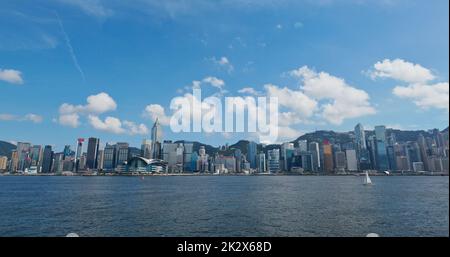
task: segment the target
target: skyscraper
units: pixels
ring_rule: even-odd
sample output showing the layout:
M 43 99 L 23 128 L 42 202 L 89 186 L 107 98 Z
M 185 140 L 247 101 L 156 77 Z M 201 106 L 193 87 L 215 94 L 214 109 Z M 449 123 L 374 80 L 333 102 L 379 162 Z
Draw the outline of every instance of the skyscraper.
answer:
M 263 153 L 259 153 L 258 156 L 258 160 L 257 171 L 260 173 L 265 173 L 266 171 L 266 161 L 265 154 Z
M 24 170 L 28 168 L 29 168 L 31 159 L 29 158 L 31 145 L 30 143 L 18 142 L 17 145 L 17 150 L 19 158 L 18 163 L 18 169 L 23 171 Z
M 357 161 L 356 151 L 352 149 L 347 149 L 345 153 L 346 153 L 347 166 L 347 170 L 352 171 L 356 171 L 358 170 Z
M 321 163 L 320 158 L 320 153 L 319 144 L 316 142 L 311 142 L 309 145 L 309 150 L 312 154 L 313 158 L 313 171 L 319 171 L 321 166 L 320 163 Z
M 128 159 L 129 151 L 129 144 L 124 142 L 120 142 L 116 144 L 115 157 L 115 168 L 121 168 L 124 164 Z
M 268 150 L 267 166 L 269 173 L 275 173 L 280 171 L 280 153 L 279 149 L 271 149 L 273 150 Z
M 147 159 L 151 159 L 152 155 L 152 141 L 147 139 L 144 139 L 141 145 L 141 155 L 142 157 Z
M 97 167 L 97 159 L 99 147 L 99 140 L 100 139 L 91 137 L 91 138 L 88 139 L 88 147 L 87 151 L 86 168 L 89 169 L 96 169 Z
M 84 140 L 84 138 L 78 138 L 77 141 L 77 146 L 75 160 L 74 170 L 77 171 L 79 170 L 79 166 L 80 160 L 82 153 L 82 147 Z
M 257 145 L 257 143 L 252 141 L 251 140 L 248 144 L 247 155 L 248 160 L 252 169 L 256 169 L 257 164 L 256 163 Z
M 358 123 L 355 127 L 354 131 L 355 135 L 356 142 L 356 146 L 358 150 L 365 149 L 367 149 L 365 134 L 365 131 L 363 125 L 360 123 Z
M 48 145 L 47 144 L 44 148 L 43 157 L 42 172 L 45 173 L 50 173 L 52 168 L 53 159 L 53 155 L 52 146 Z
M 161 151 L 162 131 L 161 126 L 158 119 L 159 118 L 157 118 L 152 128 L 151 134 L 152 146 L 152 158 L 155 159 L 161 159 Z
M 376 126 L 375 128 L 376 148 L 376 157 L 377 169 L 382 171 L 390 169 L 389 168 L 386 140 L 386 127 L 384 126 Z
M 103 158 L 103 169 L 107 171 L 111 171 L 114 170 L 115 166 L 115 155 L 116 149 L 115 145 L 109 144 L 107 143 L 104 149 Z
M 333 165 L 334 167 L 333 159 L 333 155 L 332 146 L 329 142 L 328 140 L 324 140 L 323 145 L 323 149 L 324 167 L 324 171 L 330 173 L 333 171 Z

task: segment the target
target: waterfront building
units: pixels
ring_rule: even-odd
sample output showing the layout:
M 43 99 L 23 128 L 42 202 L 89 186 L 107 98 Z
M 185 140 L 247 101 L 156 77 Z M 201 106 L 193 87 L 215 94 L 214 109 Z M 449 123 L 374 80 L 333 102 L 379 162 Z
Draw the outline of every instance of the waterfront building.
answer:
M 88 144 L 86 162 L 86 168 L 91 170 L 97 168 L 97 164 L 98 160 L 97 161 L 99 146 L 100 141 L 98 138 L 94 138 L 92 137 L 88 139 Z
M 5 171 L 7 168 L 8 158 L 5 156 L 0 156 L 0 171 Z
M 11 155 L 11 161 L 10 168 L 10 172 L 14 173 L 17 172 L 18 168 L 19 156 L 17 150 L 12 150 Z
M 31 165 L 34 166 L 38 167 L 38 172 L 40 172 L 40 166 L 42 165 L 43 151 L 41 145 L 33 145 L 31 148 L 30 153 Z
M 240 173 L 242 171 L 242 167 L 243 159 L 242 153 L 240 149 L 235 149 L 234 154 L 234 156 L 236 161 L 236 165 L 235 169 L 237 173 Z
M 63 165 L 64 153 L 62 152 L 60 153 L 54 153 L 53 157 L 53 161 L 52 170 L 54 173 L 62 172 L 63 170 Z
M 31 143 L 19 142 L 17 144 L 17 150 L 19 159 L 18 162 L 18 170 L 23 171 L 29 167 L 31 163 L 31 161 L 29 157 L 30 153 Z
M 279 149 L 271 149 L 273 150 L 268 150 L 267 159 L 267 164 L 268 172 L 271 173 L 276 173 L 280 171 L 280 153 Z
M 313 171 L 317 171 L 316 172 L 320 170 L 321 164 L 320 156 L 319 143 L 315 142 L 311 142 L 310 144 L 309 142 L 309 146 L 308 150 L 312 153 L 313 163 Z
M 157 159 L 148 159 L 141 157 L 133 157 L 127 162 L 125 171 L 123 172 L 138 173 L 166 173 L 167 171 L 167 164 L 165 161 Z
M 115 166 L 115 158 L 116 146 L 107 143 L 104 149 L 103 169 L 107 171 L 110 171 L 114 170 Z
M 416 172 L 421 172 L 425 170 L 424 167 L 424 163 L 422 162 L 414 162 L 412 163 L 413 171 Z
M 348 172 L 349 171 L 357 171 L 358 169 L 358 164 L 357 159 L 356 150 L 352 149 L 348 149 L 345 151 L 346 159 L 347 163 L 346 163 Z
M 48 145 L 47 144 L 44 148 L 43 157 L 42 172 L 45 173 L 50 173 L 52 170 L 53 159 L 53 155 L 52 146 Z
M 193 162 L 193 148 L 194 144 L 191 142 L 184 142 L 183 146 L 184 146 L 183 154 L 184 170 L 185 171 L 194 171 L 196 167 L 192 164 Z
M 78 171 L 80 168 L 80 160 L 82 153 L 82 148 L 84 140 L 84 138 L 78 138 L 77 141 L 77 146 L 75 160 L 74 171 Z
M 96 169 L 99 170 L 103 170 L 104 158 L 104 150 L 99 150 L 97 156 L 97 165 Z
M 386 127 L 384 126 L 375 126 L 376 149 L 376 161 L 377 165 L 376 167 L 377 169 L 382 171 L 387 170 L 389 169 L 389 165 L 386 144 Z
M 396 159 L 396 170 L 399 171 L 406 171 L 410 170 L 410 167 L 408 159 L 406 156 L 397 156 Z
M 257 165 L 256 163 L 257 147 L 257 143 L 252 141 L 251 140 L 248 144 L 247 155 L 247 161 L 249 161 L 250 165 L 250 166 L 252 169 L 256 169 Z
M 336 171 L 341 172 L 345 171 L 346 167 L 346 157 L 344 152 L 342 151 L 336 151 L 335 154 L 335 163 Z
M 324 167 L 324 171 L 328 173 L 331 173 L 333 170 L 334 165 L 333 161 L 333 157 L 332 146 L 327 139 L 323 143 L 323 151 Z
M 151 146 L 152 152 L 152 158 L 155 159 L 161 159 L 162 152 L 161 151 L 162 133 L 162 129 L 160 124 L 158 118 L 157 118 L 153 126 L 151 131 L 151 135 L 152 147 Z
M 129 144 L 124 142 L 120 142 L 115 145 L 116 148 L 115 153 L 115 170 L 120 171 L 118 170 L 123 170 L 124 168 L 125 163 L 128 161 L 129 153 Z
M 267 172 L 266 165 L 266 161 L 265 154 L 263 153 L 259 153 L 258 155 L 257 172 L 260 173 L 265 173 Z
M 141 155 L 143 158 L 150 159 L 152 155 L 152 150 L 151 145 L 152 147 L 152 141 L 150 140 L 145 139 L 142 141 L 141 148 Z
M 289 142 L 286 142 L 281 145 L 281 159 L 283 160 L 281 170 L 285 171 L 289 171 L 290 169 L 290 162 L 292 158 L 294 149 L 294 144 Z

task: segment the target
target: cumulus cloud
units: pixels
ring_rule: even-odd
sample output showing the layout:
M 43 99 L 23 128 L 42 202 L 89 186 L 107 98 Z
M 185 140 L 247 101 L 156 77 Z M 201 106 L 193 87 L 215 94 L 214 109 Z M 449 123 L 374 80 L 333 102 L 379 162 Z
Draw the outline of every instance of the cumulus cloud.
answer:
M 122 124 L 121 121 L 117 118 L 109 116 L 104 119 L 106 120 L 102 121 L 98 116 L 92 115 L 88 115 L 88 120 L 92 127 L 98 130 L 112 133 L 117 134 L 121 134 L 125 132 L 126 131 L 122 128 Z
M 68 114 L 60 114 L 59 118 L 58 118 L 57 122 L 62 125 L 67 126 L 74 128 L 78 127 L 80 123 L 79 120 L 79 115 L 76 113 L 70 113 Z
M 148 134 L 148 128 L 143 124 L 137 124 L 133 122 L 124 120 L 123 122 L 119 119 L 115 117 L 108 116 L 102 121 L 98 116 L 92 115 L 88 115 L 88 121 L 91 126 L 95 129 L 106 132 L 117 134 L 123 134 L 125 133 L 131 135 L 144 135 Z
M 153 120 L 154 121 L 156 121 L 157 118 L 161 125 L 169 125 L 170 123 L 170 116 L 167 116 L 164 109 L 165 108 L 158 104 L 150 104 L 145 107 L 143 115 L 145 117 L 147 117 Z
M 78 127 L 81 124 L 80 119 L 81 116 L 87 116 L 88 123 L 95 129 L 102 131 L 116 134 L 143 135 L 148 134 L 148 128 L 143 124 L 137 124 L 133 122 L 125 120 L 122 122 L 119 118 L 108 116 L 103 120 L 98 116 L 104 113 L 116 110 L 117 109 L 117 105 L 114 99 L 106 93 L 102 92 L 98 94 L 91 95 L 86 98 L 86 104 L 82 105 L 76 105 L 64 103 L 59 107 L 59 118 L 55 121 L 64 126 L 68 126 L 74 128 Z
M 431 83 L 436 78 L 430 70 L 420 65 L 405 61 L 401 59 L 392 60 L 386 59 L 382 61 L 374 64 L 374 70 L 369 73 L 372 78 L 389 78 L 406 83 L 406 85 L 393 87 L 393 94 L 401 98 L 411 100 L 414 104 L 423 109 L 434 108 L 438 109 L 449 110 L 449 82 Z
M 443 82 L 430 85 L 418 84 L 414 84 L 407 86 L 396 86 L 393 90 L 393 94 L 401 98 L 412 100 L 417 106 L 424 109 L 433 108 L 440 109 L 449 110 L 449 82 Z
M 262 94 L 262 93 L 258 91 L 251 87 L 245 87 L 243 88 L 239 90 L 238 89 L 238 93 L 250 95 L 258 96 Z
M 0 121 L 30 121 L 34 123 L 40 123 L 43 121 L 43 117 L 39 115 L 31 113 L 21 116 L 10 114 L 0 114 Z
M 425 68 L 420 65 L 405 61 L 401 59 L 389 60 L 391 59 L 385 59 L 374 64 L 372 71 L 369 71 L 369 75 L 370 75 L 372 79 L 381 78 L 389 78 L 406 82 L 411 83 L 421 83 L 432 80 L 435 78 L 431 71 Z
M 215 65 L 220 68 L 225 70 L 229 73 L 231 73 L 234 69 L 233 65 L 231 63 L 227 57 L 223 56 L 219 58 L 213 57 L 209 58 L 208 60 L 209 60 Z
M 1 69 L 0 67 L 0 80 L 13 84 L 23 84 L 22 74 L 20 71 L 12 69 Z
M 316 72 L 305 66 L 304 66 L 296 70 L 291 71 L 290 75 L 300 79 L 302 83 L 301 89 L 304 95 L 317 101 L 323 101 L 319 107 L 321 111 L 321 116 L 327 121 L 333 124 L 340 125 L 345 119 L 354 118 L 375 114 L 376 110 L 371 106 L 369 95 L 364 91 L 351 86 L 346 83 L 344 79 L 333 76 L 325 72 Z

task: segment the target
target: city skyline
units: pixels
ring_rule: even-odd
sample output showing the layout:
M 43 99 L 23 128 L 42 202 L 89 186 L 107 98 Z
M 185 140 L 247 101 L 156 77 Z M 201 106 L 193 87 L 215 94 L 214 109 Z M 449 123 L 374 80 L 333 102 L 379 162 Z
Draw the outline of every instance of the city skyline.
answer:
M 366 130 L 360 122 L 354 127 L 354 131 L 345 133 L 336 133 L 332 131 L 317 131 L 311 134 L 326 133 L 318 137 L 298 138 L 292 142 L 284 142 L 279 145 L 270 145 L 258 144 L 252 141 L 239 142 L 230 146 L 226 144 L 217 148 L 202 144 L 186 141 L 174 141 L 163 138 L 163 132 L 157 118 L 152 128 L 151 140 L 143 139 L 140 148 L 133 147 L 127 142 L 108 143 L 103 147 L 99 147 L 100 138 L 89 137 L 83 151 L 84 138 L 78 138 L 76 151 L 71 150 L 71 145 L 65 145 L 63 152 L 58 152 L 47 144 L 42 151 L 42 145 L 34 145 L 29 142 L 18 142 L 17 147 L 5 156 L 0 156 L 0 170 L 15 174 L 22 172 L 33 174 L 74 174 L 113 174 L 117 175 L 130 174 L 183 174 L 196 172 L 206 174 L 313 174 L 320 175 L 346 174 L 370 170 L 396 173 L 413 172 L 417 174 L 428 172 L 440 174 L 448 174 L 449 138 L 448 128 L 443 131 L 437 129 L 416 132 L 412 135 L 404 135 L 398 130 L 387 130 L 385 125 L 376 126 L 374 131 Z
M 445 129 L 448 125 L 448 1 L 436 1 L 431 4 L 418 1 L 318 1 L 284 1 L 278 4 L 267 1 L 225 2 L 219 1 L 214 5 L 199 1 L 187 6 L 169 0 L 167 5 L 151 1 L 121 3 L 114 1 L 69 1 L 47 0 L 33 5 L 22 2 L 3 3 L 0 20 L 0 60 L 0 93 L 5 96 L 0 103 L 0 130 L 4 141 L 26 141 L 63 147 L 60 142 L 70 143 L 82 135 L 102 138 L 102 142 L 127 142 L 137 146 L 143 138 L 151 138 L 151 125 L 158 116 L 168 139 L 204 142 L 216 146 L 241 139 L 254 140 L 253 135 L 238 133 L 172 133 L 167 127 L 170 99 L 177 96 L 187 96 L 194 86 L 202 87 L 206 95 L 231 96 L 261 95 L 278 97 L 280 101 L 281 133 L 280 142 L 292 140 L 304 133 L 316 130 L 351 131 L 358 121 L 371 128 L 381 124 L 406 130 Z

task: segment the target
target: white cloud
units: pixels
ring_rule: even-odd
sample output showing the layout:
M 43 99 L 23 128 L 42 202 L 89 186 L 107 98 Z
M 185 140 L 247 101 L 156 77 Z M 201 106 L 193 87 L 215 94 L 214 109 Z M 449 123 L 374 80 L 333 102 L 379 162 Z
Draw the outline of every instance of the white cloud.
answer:
M 34 123 L 40 123 L 43 121 L 43 117 L 39 115 L 31 113 L 30 113 L 23 116 L 19 116 L 11 114 L 0 114 L 0 121 L 30 121 Z
M 301 90 L 293 90 L 286 87 L 283 88 L 270 84 L 263 86 L 266 90 L 268 97 L 277 97 L 279 105 L 295 112 L 298 117 L 302 118 L 306 118 L 311 117 L 317 108 L 317 101 L 304 94 Z
M 296 70 L 290 72 L 291 75 L 300 79 L 303 84 L 301 89 L 305 95 L 319 101 L 330 101 L 321 105 L 320 108 L 322 110 L 321 114 L 324 119 L 333 124 L 339 125 L 346 119 L 360 117 L 373 114 L 376 112 L 369 102 L 370 97 L 365 91 L 356 88 L 349 85 L 341 78 L 333 76 L 325 72 L 320 72 L 318 73 L 310 69 L 306 65 Z
M 91 126 L 95 129 L 106 132 L 110 133 L 119 134 L 123 134 L 125 133 L 131 135 L 144 135 L 148 134 L 148 128 L 143 124 L 136 124 L 130 121 L 122 121 L 118 118 L 109 116 L 104 119 L 106 120 L 101 120 L 98 116 L 92 115 L 88 115 L 88 121 Z
M 278 29 L 282 29 L 284 27 L 280 24 L 277 24 L 276 27 Z
M 393 94 L 401 98 L 412 100 L 417 106 L 424 109 L 433 108 L 449 110 L 449 82 L 443 82 L 441 83 L 433 84 L 431 85 L 415 84 L 407 86 L 396 86 L 393 90 Z
M 150 118 L 154 121 L 156 121 L 157 118 L 161 125 L 169 125 L 170 123 L 170 116 L 167 116 L 164 109 L 165 108 L 160 105 L 156 104 L 150 104 L 145 107 L 143 115 L 146 117 Z
M 68 114 L 60 114 L 59 118 L 58 119 L 58 123 L 62 125 L 67 126 L 74 128 L 78 127 L 80 123 L 79 120 L 79 115 L 76 113 L 70 113 Z
M 252 95 L 257 96 L 261 95 L 261 92 L 258 91 L 251 87 L 246 87 L 244 88 L 243 88 L 237 91 L 239 92 L 237 93 Z
M 217 66 L 221 68 L 226 70 L 229 73 L 231 73 L 234 69 L 233 65 L 231 63 L 227 57 L 223 56 L 218 59 L 216 57 L 212 57 L 208 59 Z
M 117 105 L 113 98 L 106 93 L 103 92 L 95 95 L 88 96 L 86 100 L 88 104 L 82 105 L 75 105 L 64 103 L 59 107 L 59 112 L 64 114 L 73 113 L 92 113 L 99 114 L 104 113 L 110 111 L 114 111 L 117 107 Z
M 212 76 L 211 76 L 204 78 L 202 81 L 211 85 L 212 86 L 221 90 L 225 86 L 225 82 L 222 80 Z
M 109 116 L 103 121 L 97 116 L 92 115 L 88 115 L 88 120 L 90 124 L 91 124 L 93 128 L 98 130 L 112 133 L 117 134 L 121 134 L 125 132 L 126 131 L 122 128 L 122 124 L 121 121 L 117 118 Z
M 294 28 L 299 29 L 303 27 L 305 25 L 301 22 L 295 22 L 294 24 Z
M 128 121 L 125 120 L 123 123 L 124 126 L 130 135 L 144 135 L 148 134 L 149 131 L 146 125 L 142 124 L 135 124 L 134 122 Z
M 410 100 L 419 107 L 423 109 L 434 108 L 438 109 L 449 110 L 449 82 L 429 83 L 436 78 L 430 70 L 420 65 L 405 61 L 401 59 L 392 60 L 386 59 L 381 62 L 374 63 L 374 71 L 370 72 L 371 77 L 375 78 L 379 77 L 384 78 L 389 78 L 407 83 L 407 86 L 397 86 L 392 90 L 393 94 L 401 98 Z
M 381 78 L 389 78 L 405 82 L 412 83 L 423 83 L 427 81 L 433 80 L 435 78 L 429 69 L 427 69 L 418 64 L 416 64 L 399 59 L 392 60 L 386 59 L 381 62 L 374 63 L 373 69 L 375 70 L 368 72 L 372 79 Z
M 23 80 L 21 76 L 21 72 L 17 70 L 11 69 L 0 69 L 0 80 L 13 84 L 23 84 Z

